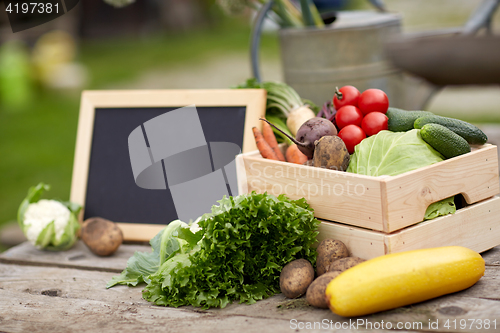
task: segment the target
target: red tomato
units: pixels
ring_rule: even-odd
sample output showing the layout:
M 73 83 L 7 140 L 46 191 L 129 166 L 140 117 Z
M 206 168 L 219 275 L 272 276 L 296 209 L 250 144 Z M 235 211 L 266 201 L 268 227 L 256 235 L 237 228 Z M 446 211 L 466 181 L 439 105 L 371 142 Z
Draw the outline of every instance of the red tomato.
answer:
M 345 126 L 353 124 L 354 125 L 361 126 L 362 118 L 363 120 L 363 115 L 360 110 L 356 107 L 351 105 L 347 105 L 340 108 L 337 112 L 335 116 L 336 125 L 340 129 L 344 128 Z
M 367 136 L 371 136 L 376 134 L 382 130 L 388 130 L 388 117 L 384 113 L 378 112 L 371 112 L 365 116 L 362 121 L 361 127 Z
M 368 89 L 361 94 L 358 101 L 358 106 L 363 115 L 366 115 L 371 112 L 381 112 L 385 114 L 389 106 L 389 101 L 387 96 L 382 90 L 378 89 Z
M 349 153 L 352 154 L 354 151 L 354 147 L 358 144 L 364 139 L 366 138 L 366 136 L 364 132 L 359 126 L 353 125 L 349 125 L 345 127 L 338 133 L 338 135 L 344 142 L 346 146 Z
M 360 95 L 361 95 L 357 88 L 348 85 L 336 90 L 333 100 L 334 105 L 337 110 L 346 105 L 349 105 L 358 106 L 358 100 Z

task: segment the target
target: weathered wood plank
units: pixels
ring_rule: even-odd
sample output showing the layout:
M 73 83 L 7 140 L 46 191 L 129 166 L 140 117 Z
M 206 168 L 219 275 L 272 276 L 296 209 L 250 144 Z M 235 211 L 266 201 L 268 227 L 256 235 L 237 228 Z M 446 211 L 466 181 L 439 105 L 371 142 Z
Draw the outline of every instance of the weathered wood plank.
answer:
M 141 287 L 135 288 L 120 286 L 105 290 L 105 283 L 114 275 L 125 267 L 126 261 L 136 250 L 149 250 L 148 246 L 123 245 L 114 257 L 102 258 L 92 255 L 81 242 L 73 250 L 58 253 L 39 251 L 26 243 L 3 254 L 0 259 L 8 264 L 0 264 L 0 331 L 13 332 L 38 332 L 56 329 L 60 331 L 113 332 L 122 332 L 142 330 L 160 331 L 202 330 L 206 332 L 233 332 L 239 330 L 247 332 L 287 332 L 299 329 L 313 332 L 341 328 L 343 332 L 355 332 L 363 327 L 378 332 L 386 332 L 388 322 L 393 329 L 400 327 L 415 331 L 452 332 L 500 332 L 500 288 L 497 283 L 500 278 L 500 249 L 496 248 L 484 253 L 487 269 L 484 277 L 474 286 L 462 292 L 415 305 L 351 320 L 337 316 L 328 310 L 316 309 L 307 305 L 304 299 L 290 300 L 278 295 L 251 305 L 232 304 L 224 309 L 213 309 L 205 311 L 188 307 L 178 309 L 157 307 L 142 299 Z M 497 320 L 497 329 L 478 329 L 479 319 Z M 71 266 L 72 268 L 33 266 L 30 264 Z M 467 322 L 466 329 L 461 329 L 460 323 Z M 24 260 L 25 266 L 13 264 Z M 81 260 L 70 259 L 79 256 Z M 450 327 L 445 327 L 447 319 Z
M 486 265 L 492 266 L 496 266 L 500 267 L 500 247 L 496 247 L 494 248 L 489 250 L 481 254 L 486 263 Z
M 155 306 L 141 299 L 141 288 L 131 288 L 120 286 L 108 290 L 104 289 L 105 281 L 112 277 L 112 273 L 48 267 L 35 267 L 0 264 L 0 330 L 10 332 L 44 332 L 55 329 L 64 332 L 84 331 L 89 332 L 100 332 L 165 331 L 178 332 L 182 330 L 212 332 L 232 332 L 241 330 L 247 332 L 290 332 L 290 319 L 295 318 L 297 306 L 287 305 L 281 309 L 276 306 L 288 301 L 281 295 L 256 303 L 260 305 L 266 304 L 272 311 L 271 313 L 260 313 L 261 308 L 254 305 L 233 305 L 244 310 L 243 313 L 232 313 L 226 309 L 210 311 L 204 311 L 187 307 L 176 309 Z M 296 320 L 309 321 L 313 318 L 317 321 L 324 319 L 324 314 L 329 314 L 328 310 L 315 309 L 302 305 L 318 315 L 313 317 L 309 316 Z
M 500 266 L 486 266 L 485 274 L 474 286 L 456 294 L 457 296 L 464 297 L 472 297 L 476 298 L 489 299 L 493 300 L 500 301 Z M 498 314 L 500 319 L 500 311 Z
M 109 257 L 99 257 L 91 253 L 80 240 L 73 248 L 67 251 L 61 252 L 40 251 L 35 248 L 28 242 L 23 243 L 0 254 L 0 263 L 6 263 L 26 265 L 47 266 L 69 268 L 76 268 L 86 270 L 106 271 L 115 273 L 120 272 L 126 267 L 127 260 L 133 255 L 135 251 L 149 252 L 151 249 L 149 245 L 136 245 L 126 244 L 122 245 L 114 255 Z M 487 265 L 500 266 L 500 247 L 497 247 L 482 253 Z
M 382 320 L 393 323 L 393 327 L 398 328 L 397 323 L 404 323 L 402 327 L 408 323 L 415 325 L 410 328 L 419 332 L 423 331 L 442 332 L 500 332 L 499 318 L 500 308 L 500 302 L 491 300 L 486 300 L 478 298 L 460 297 L 456 293 L 418 304 L 400 308 L 375 315 L 363 317 L 373 322 Z M 479 327 L 479 320 L 488 320 L 491 328 Z M 460 326 L 460 321 L 468 323 L 463 327 Z M 454 326 L 453 320 L 455 320 L 456 326 Z M 495 323 L 496 319 L 496 327 L 492 327 Z
M 0 263 L 12 263 L 26 265 L 33 265 L 52 266 L 72 268 L 77 268 L 87 270 L 94 270 L 112 272 L 121 272 L 126 266 L 127 260 L 132 256 L 135 251 L 151 251 L 151 247 L 147 245 L 130 245 L 132 244 L 121 245 L 117 251 L 111 257 L 100 257 L 93 254 L 85 245 L 82 241 L 78 241 L 73 248 L 67 251 L 55 252 L 38 250 L 27 241 L 0 254 Z
M 364 317 L 349 319 L 339 317 L 328 310 L 316 309 L 307 305 L 304 299 L 290 300 L 278 295 L 251 305 L 232 304 L 224 309 L 202 310 L 186 307 L 176 309 L 154 306 L 141 298 L 141 288 L 132 288 L 121 286 L 106 290 L 105 284 L 114 274 L 109 272 L 89 271 L 52 267 L 23 266 L 8 264 L 0 264 L 0 331 L 14 332 L 58 330 L 57 331 L 120 332 L 143 330 L 160 331 L 202 330 L 206 332 L 232 332 L 241 330 L 247 332 L 287 332 L 302 328 L 312 332 L 343 327 L 342 332 L 354 332 L 363 327 L 379 332 L 390 323 L 393 330 L 400 323 L 402 329 L 415 331 L 456 332 L 495 332 L 495 330 L 459 329 L 454 330 L 445 327 L 446 320 L 453 321 L 483 319 L 495 320 L 500 312 L 500 301 L 488 299 L 500 294 L 495 281 L 500 275 L 500 267 L 488 266 L 485 277 L 476 285 L 465 291 L 415 305 Z M 500 331 L 500 322 L 497 323 L 496 331 Z

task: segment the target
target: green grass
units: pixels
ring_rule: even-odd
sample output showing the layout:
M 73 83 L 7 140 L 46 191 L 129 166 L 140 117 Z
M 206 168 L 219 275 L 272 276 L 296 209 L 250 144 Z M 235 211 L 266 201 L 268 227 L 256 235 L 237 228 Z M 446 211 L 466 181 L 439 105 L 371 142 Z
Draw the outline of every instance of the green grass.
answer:
M 66 93 L 43 90 L 37 92 L 34 100 L 20 110 L 8 110 L 0 104 L 0 226 L 16 219 L 17 209 L 27 192 L 28 188 L 42 181 L 51 185 L 52 189 L 47 193 L 46 198 L 69 199 L 79 106 L 80 93 Z M 179 64 L 202 62 L 208 56 L 221 54 L 248 52 L 250 31 L 248 26 L 234 23 L 229 29 L 226 24 L 213 29 L 177 35 L 162 35 L 139 39 L 104 40 L 83 42 L 80 46 L 79 60 L 88 68 L 92 79 L 88 89 L 97 89 L 108 88 L 115 83 L 133 80 L 146 71 L 173 67 Z M 266 56 L 277 56 L 277 40 L 275 36 L 264 36 L 262 42 L 262 54 Z
M 24 197 L 29 187 L 41 181 L 53 185 L 49 196 L 67 200 L 69 195 L 69 185 L 71 177 L 73 153 L 75 144 L 78 112 L 78 99 L 74 97 L 68 97 L 48 92 L 38 94 L 36 102 L 25 109 L 14 112 L 1 112 L 0 117 L 0 155 L 2 159 L 0 166 L 1 181 L 0 194 L 0 224 L 16 219 L 17 208 Z

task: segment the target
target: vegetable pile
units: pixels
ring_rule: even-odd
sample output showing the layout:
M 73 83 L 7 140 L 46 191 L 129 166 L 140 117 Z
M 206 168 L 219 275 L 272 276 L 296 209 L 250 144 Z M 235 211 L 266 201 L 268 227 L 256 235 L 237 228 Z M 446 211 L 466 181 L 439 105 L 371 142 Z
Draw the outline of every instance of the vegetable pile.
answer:
M 36 186 L 29 189 L 27 196 L 22 202 L 19 208 L 18 215 L 18 222 L 29 242 L 39 249 L 44 249 L 56 251 L 60 251 L 69 249 L 75 244 L 80 226 L 77 219 L 78 214 L 81 208 L 79 205 L 69 202 L 64 202 L 53 200 L 40 199 L 43 192 L 50 189 L 48 185 L 41 183 Z
M 366 158 L 360 165 L 373 164 L 372 160 L 379 160 L 383 157 L 377 152 L 388 136 L 384 134 L 374 142 L 377 149 L 369 154 L 358 152 L 359 144 L 369 137 L 376 137 L 381 132 L 405 132 L 417 130 L 418 144 L 414 150 L 413 145 L 408 145 L 409 155 L 418 155 L 418 147 L 437 151 L 440 159 L 451 158 L 471 151 L 470 144 L 485 144 L 488 138 L 479 128 L 461 120 L 439 116 L 427 111 L 407 111 L 391 107 L 387 96 L 381 89 L 368 89 L 361 93 L 354 86 L 345 86 L 337 89 L 332 100 L 325 103 L 316 117 L 304 118 L 293 119 L 294 129 L 290 134 L 283 120 L 274 116 L 276 107 L 283 109 L 280 105 L 295 105 L 300 99 L 294 90 L 284 84 L 270 83 L 259 84 L 249 79 L 246 84 L 238 87 L 243 88 L 268 87 L 268 100 L 265 121 L 274 127 L 274 131 L 287 141 L 297 145 L 292 148 L 300 151 L 306 156 L 292 162 L 307 161 L 301 164 L 345 171 L 344 165 L 339 161 L 346 161 L 342 146 L 337 143 L 329 147 L 323 147 L 322 152 L 330 155 L 328 160 L 315 165 L 314 152 L 319 141 L 331 142 L 335 140 L 319 140 L 327 136 L 338 136 L 349 153 L 357 158 L 350 158 L 357 163 Z M 409 165 L 408 159 L 398 160 L 395 153 L 394 157 L 384 158 L 385 163 L 392 163 L 392 173 L 377 173 L 376 175 L 396 175 L 410 170 L 404 164 Z M 367 171 L 359 172 L 359 166 L 349 169 L 353 172 L 369 175 L 375 175 Z M 282 158 L 270 157 L 257 145 L 263 157 L 284 161 Z M 293 91 L 288 97 L 276 91 Z M 277 105 L 275 95 L 282 96 L 281 104 Z M 280 116 L 293 117 L 285 109 Z M 415 165 L 426 166 L 425 162 L 421 161 Z M 332 154 L 340 155 L 332 158 Z M 332 160 L 339 162 L 331 164 Z M 300 124 L 299 129 L 294 128 Z M 294 96 L 290 102 L 290 96 Z
M 273 118 L 274 97 L 268 97 L 267 119 L 262 119 L 264 130 L 269 133 L 267 141 L 272 142 L 271 147 L 265 147 L 256 133 L 257 146 L 263 157 L 267 158 L 340 171 L 344 171 L 371 176 L 394 176 L 470 152 L 472 144 L 484 144 L 487 140 L 486 135 L 476 126 L 460 120 L 438 116 L 426 111 L 407 111 L 390 107 L 387 95 L 380 89 L 368 89 L 361 93 L 354 86 L 344 86 L 336 90 L 333 99 L 325 103 L 316 116 L 303 121 L 296 133 L 295 137 L 288 131 L 282 119 Z M 425 214 L 425 220 L 448 214 L 453 214 L 456 210 L 453 196 L 430 205 Z M 267 152 L 279 151 L 276 139 L 269 129 L 268 123 L 274 127 L 274 131 L 292 143 L 287 149 L 285 160 Z M 291 89 L 280 83 L 280 89 L 287 90 Z M 246 85 L 255 86 L 255 82 L 249 80 Z M 254 134 L 259 130 L 254 127 Z
M 282 195 L 277 198 L 270 194 L 251 194 L 221 199 L 218 206 L 213 206 L 212 212 L 202 216 L 199 221 L 189 225 L 180 221 L 171 222 L 167 227 L 151 240 L 152 253 L 137 252 L 129 259 L 126 269 L 107 284 L 108 288 L 118 284 L 134 286 L 145 281 L 147 285 L 142 293 L 145 299 L 158 305 L 171 306 L 175 307 L 189 305 L 206 308 L 213 307 L 224 307 L 231 302 L 237 300 L 241 303 L 251 303 L 279 292 L 279 273 L 285 265 L 295 259 L 302 258 L 314 263 L 316 258 L 316 251 L 311 247 L 315 243 L 319 222 L 314 217 L 313 213 L 304 199 L 293 201 Z
M 465 289 L 473 285 L 485 274 L 485 260 L 475 251 L 459 246 L 449 246 L 400 252 L 381 256 L 368 260 L 353 256 L 342 241 L 329 238 L 324 240 L 317 246 L 316 279 L 311 263 L 304 259 L 295 260 L 286 265 L 280 275 L 280 285 L 282 293 L 289 298 L 296 298 L 305 294 L 307 303 L 318 308 L 329 308 L 332 312 L 345 317 L 362 316 L 420 302 Z

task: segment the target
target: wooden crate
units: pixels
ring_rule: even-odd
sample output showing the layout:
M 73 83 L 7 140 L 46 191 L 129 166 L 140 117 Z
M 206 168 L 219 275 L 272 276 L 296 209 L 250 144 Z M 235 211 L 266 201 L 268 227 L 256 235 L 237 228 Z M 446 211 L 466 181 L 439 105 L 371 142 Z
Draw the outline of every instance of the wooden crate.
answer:
M 293 199 L 304 197 L 315 211 L 315 216 L 319 218 L 387 233 L 397 231 L 422 221 L 426 210 L 430 204 L 461 193 L 469 205 L 492 197 L 500 192 L 497 148 L 493 145 L 487 144 L 473 149 L 472 152 L 396 176 L 387 176 L 373 177 L 265 159 L 256 151 L 240 155 L 236 158 L 239 188 L 239 193 L 247 193 L 253 191 L 260 193 L 267 192 L 275 195 L 284 194 Z
M 350 252 L 350 255 L 368 259 L 387 254 L 418 249 L 452 245 L 464 246 L 478 252 L 483 252 L 500 244 L 500 197 L 496 196 L 491 198 L 458 210 L 455 214 L 441 217 L 420 223 L 389 234 L 322 220 L 318 241 L 328 238 L 332 238 L 340 240 L 345 243 Z

